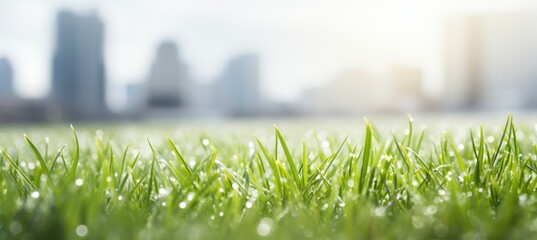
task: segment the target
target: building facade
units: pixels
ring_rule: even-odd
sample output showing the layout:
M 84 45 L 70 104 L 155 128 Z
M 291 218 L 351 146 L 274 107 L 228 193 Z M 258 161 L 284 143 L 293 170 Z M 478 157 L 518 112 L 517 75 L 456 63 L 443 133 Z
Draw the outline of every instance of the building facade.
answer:
M 105 116 L 107 112 L 105 96 L 105 79 L 104 46 L 103 42 L 104 34 L 104 25 L 100 18 L 94 13 L 85 15 L 79 15 L 75 13 L 67 11 L 60 11 L 57 16 L 56 28 L 55 50 L 53 59 L 52 76 L 52 86 L 51 99 L 62 111 L 63 117 L 67 119 L 99 119 Z

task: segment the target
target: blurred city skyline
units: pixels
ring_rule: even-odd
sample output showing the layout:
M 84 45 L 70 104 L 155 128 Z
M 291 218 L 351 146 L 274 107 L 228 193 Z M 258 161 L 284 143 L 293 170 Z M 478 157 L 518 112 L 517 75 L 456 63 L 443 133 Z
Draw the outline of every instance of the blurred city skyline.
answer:
M 327 3 L 320 1 L 272 1 L 268 2 L 256 1 L 86 1 L 0 1 L 0 55 L 8 57 L 11 61 L 17 93 L 24 97 L 37 98 L 46 96 L 52 88 L 50 63 L 54 50 L 55 16 L 61 8 L 84 14 L 94 12 L 105 22 L 104 61 L 107 67 L 107 99 L 113 109 L 120 109 L 125 106 L 127 97 L 121 89 L 130 84 L 143 82 L 148 78 L 158 44 L 167 39 L 177 43 L 182 60 L 189 68 L 193 81 L 200 83 L 210 83 L 224 72 L 227 62 L 231 57 L 249 52 L 255 52 L 260 57 L 260 93 L 272 100 L 287 102 L 298 100 L 305 89 L 322 86 L 348 68 L 360 67 L 372 72 L 386 72 L 394 65 L 405 65 L 421 69 L 423 77 L 422 83 L 426 95 L 437 96 L 444 86 L 441 61 L 443 25 L 446 18 L 450 15 L 526 11 L 536 8 L 532 1 L 474 1 L 469 4 L 464 1 L 439 1 L 432 3 L 425 1 L 339 1 Z

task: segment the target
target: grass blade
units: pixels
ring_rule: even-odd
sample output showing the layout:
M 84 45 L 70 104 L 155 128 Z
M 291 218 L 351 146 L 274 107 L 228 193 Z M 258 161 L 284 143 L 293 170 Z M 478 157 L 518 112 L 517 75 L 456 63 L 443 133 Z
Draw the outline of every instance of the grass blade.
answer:
M 24 137 L 26 141 L 30 147 L 32 151 L 38 160 L 44 172 L 47 177 L 47 180 L 51 183 L 49 184 L 54 184 L 51 174 L 47 165 L 42 156 L 38 150 L 26 134 L 24 134 Z

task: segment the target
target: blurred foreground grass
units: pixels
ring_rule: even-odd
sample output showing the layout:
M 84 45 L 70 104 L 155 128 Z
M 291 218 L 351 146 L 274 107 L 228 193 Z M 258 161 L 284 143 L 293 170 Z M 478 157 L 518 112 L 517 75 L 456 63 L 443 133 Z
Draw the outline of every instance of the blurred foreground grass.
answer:
M 257 238 L 284 239 L 410 239 L 524 239 L 537 233 L 537 130 L 530 121 L 517 122 L 510 116 L 501 123 L 482 126 L 478 124 L 469 126 L 467 122 L 452 122 L 443 127 L 416 127 L 412 120 L 394 125 L 394 130 L 380 124 L 362 123 L 340 124 L 336 121 L 325 125 L 288 123 L 276 128 L 266 122 L 225 123 L 202 126 L 163 124 L 137 124 L 109 126 L 76 126 L 72 130 L 65 126 L 23 126 L 0 129 L 0 239 L 253 239 Z

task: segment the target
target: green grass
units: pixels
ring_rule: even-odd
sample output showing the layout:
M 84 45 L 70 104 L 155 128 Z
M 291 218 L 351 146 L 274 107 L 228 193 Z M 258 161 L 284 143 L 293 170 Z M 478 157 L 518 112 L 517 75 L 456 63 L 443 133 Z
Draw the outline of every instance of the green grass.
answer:
M 130 125 L 99 130 L 93 126 L 70 128 L 63 126 L 27 126 L 0 129 L 0 239 L 261 239 L 494 239 L 524 239 L 537 233 L 537 131 L 526 123 L 516 123 L 510 115 L 501 125 L 423 129 L 416 128 L 410 116 L 407 126 L 388 133 L 381 125 L 375 126 L 366 119 L 359 129 L 334 126 L 313 130 L 299 124 L 272 128 L 265 126 L 240 126 L 235 130 L 226 130 L 226 124 L 210 128 Z

